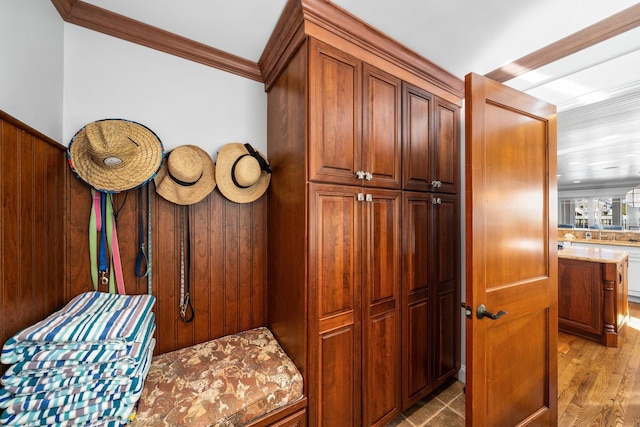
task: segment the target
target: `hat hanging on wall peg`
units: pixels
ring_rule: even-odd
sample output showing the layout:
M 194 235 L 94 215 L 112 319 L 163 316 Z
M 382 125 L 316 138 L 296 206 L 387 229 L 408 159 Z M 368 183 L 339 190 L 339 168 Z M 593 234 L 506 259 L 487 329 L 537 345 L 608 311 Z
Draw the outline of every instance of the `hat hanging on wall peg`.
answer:
M 238 203 L 250 203 L 262 196 L 269 186 L 271 175 L 271 169 L 268 161 L 264 155 L 255 149 L 250 144 L 230 143 L 222 147 L 218 153 L 216 165 L 216 179 L 220 192 L 231 201 Z
M 109 193 L 116 193 L 133 189 L 142 185 L 152 179 L 161 166 L 164 150 L 162 143 L 155 133 L 145 126 L 134 121 L 119 119 L 104 119 L 89 123 L 79 130 L 71 140 L 67 151 L 69 166 L 80 179 L 98 191 Z
M 213 191 L 216 186 L 215 171 L 215 166 L 210 156 L 202 149 L 194 145 L 182 145 L 169 152 L 160 170 L 154 179 L 157 193 L 167 200 L 179 205 L 189 205 L 194 204 L 202 200 Z

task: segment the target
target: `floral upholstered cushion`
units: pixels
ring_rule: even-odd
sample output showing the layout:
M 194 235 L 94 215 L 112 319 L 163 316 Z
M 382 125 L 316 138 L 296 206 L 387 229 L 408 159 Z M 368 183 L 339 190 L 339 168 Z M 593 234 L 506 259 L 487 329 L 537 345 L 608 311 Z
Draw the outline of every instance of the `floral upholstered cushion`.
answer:
M 267 328 L 261 327 L 153 357 L 144 388 L 132 427 L 181 426 L 197 427 L 201 426 L 232 427 L 241 426 L 275 409 L 293 402 L 302 397 L 303 381 L 300 373 Z

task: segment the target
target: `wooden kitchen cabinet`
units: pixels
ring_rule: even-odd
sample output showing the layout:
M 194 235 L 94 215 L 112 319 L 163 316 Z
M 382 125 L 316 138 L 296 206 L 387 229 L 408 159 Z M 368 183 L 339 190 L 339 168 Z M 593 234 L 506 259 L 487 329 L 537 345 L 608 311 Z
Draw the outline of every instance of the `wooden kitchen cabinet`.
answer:
M 310 39 L 309 103 L 310 113 L 310 180 L 313 181 L 386 188 L 401 188 L 400 111 L 401 81 L 396 78 L 337 49 L 316 40 Z
M 401 412 L 406 353 L 414 348 L 403 347 L 404 315 L 402 283 L 404 253 L 411 250 L 402 244 L 403 213 L 403 83 L 434 92 L 426 129 L 432 139 L 451 138 L 457 131 L 437 132 L 429 127 L 459 116 L 454 108 L 450 117 L 436 118 L 438 101 L 455 106 L 464 90 L 457 80 L 380 35 L 354 25 L 347 27 L 363 29 L 367 42 L 345 36 L 344 29 L 322 27 L 329 21 L 312 19 L 327 6 L 322 2 L 291 4 L 288 12 L 305 14 L 281 20 L 265 50 L 273 56 L 260 61 L 268 97 L 267 153 L 273 171 L 268 192 L 268 269 L 267 324 L 303 375 L 309 427 L 384 426 Z M 446 284 L 430 283 L 428 309 L 416 308 L 412 327 L 432 333 L 429 347 L 414 347 L 434 361 L 418 375 L 429 375 L 430 387 L 447 376 L 459 358 L 449 329 L 460 316 L 459 307 L 451 314 L 452 300 L 460 298 Z M 424 243 L 441 234 L 431 227 L 451 227 L 447 221 L 459 221 L 448 209 L 439 220 L 430 206 L 429 221 L 419 223 L 417 239 Z M 423 274 L 435 281 L 439 277 L 435 270 L 449 264 L 426 264 L 420 259 Z M 436 315 L 450 317 L 437 324 L 421 322 L 425 315 L 433 321 Z M 443 192 L 440 199 L 446 207 L 450 196 Z M 413 155 L 422 156 L 422 148 L 416 146 Z M 429 244 L 426 251 L 442 250 Z
M 459 108 L 455 105 L 439 98 L 426 91 L 404 82 L 403 87 L 403 189 L 407 190 L 444 192 L 457 194 L 459 190 L 460 170 L 460 161 Z
M 577 248 L 569 247 L 559 251 L 558 268 L 558 325 L 560 330 L 576 334 L 599 342 L 608 347 L 618 347 L 618 333 L 628 319 L 629 314 L 627 293 L 628 289 L 628 253 L 623 251 L 603 250 L 596 248 Z
M 402 290 L 403 302 L 403 409 L 408 408 L 456 375 L 460 365 L 460 284 L 459 261 L 460 254 L 459 235 L 459 204 L 457 195 L 413 192 L 404 192 L 403 203 L 403 244 L 404 250 Z
M 316 184 L 310 184 L 310 250 L 314 255 L 309 262 L 309 289 L 312 305 L 310 326 L 311 334 L 317 342 L 318 353 L 314 354 L 311 365 L 316 371 L 318 382 L 316 392 L 322 403 L 318 416 L 318 423 L 322 425 L 355 425 L 359 423 L 360 403 L 358 396 L 362 393 L 362 425 L 377 425 L 398 413 L 400 408 L 400 224 L 401 192 L 392 190 L 364 189 L 359 187 Z

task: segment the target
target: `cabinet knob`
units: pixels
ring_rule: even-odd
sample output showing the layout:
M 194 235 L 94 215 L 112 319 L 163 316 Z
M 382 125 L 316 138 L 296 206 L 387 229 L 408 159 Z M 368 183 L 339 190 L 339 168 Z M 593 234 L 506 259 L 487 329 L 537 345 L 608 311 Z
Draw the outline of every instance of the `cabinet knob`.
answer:
M 361 180 L 365 178 L 365 172 L 363 171 L 356 171 L 355 174 L 356 178 Z
M 433 180 L 431 183 L 431 186 L 434 188 L 441 188 L 442 186 L 442 185 L 441 181 L 437 180 Z
M 372 202 L 373 200 L 373 198 L 371 194 L 366 194 L 366 196 L 365 201 L 368 202 Z
M 442 202 L 441 198 L 437 197 L 437 198 L 435 197 L 433 198 L 432 199 L 432 204 L 436 204 L 440 205 Z
M 364 194 L 362 193 L 358 193 L 357 196 L 357 200 L 360 201 L 364 201 L 365 199 Z
M 371 181 L 373 177 L 372 173 L 370 172 L 364 172 L 364 176 L 367 181 Z

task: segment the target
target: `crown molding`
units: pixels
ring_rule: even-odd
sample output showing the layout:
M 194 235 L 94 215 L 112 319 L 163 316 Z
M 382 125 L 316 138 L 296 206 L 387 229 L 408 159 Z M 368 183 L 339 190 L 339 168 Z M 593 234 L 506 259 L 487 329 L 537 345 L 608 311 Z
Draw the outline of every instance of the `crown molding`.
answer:
M 553 43 L 486 74 L 486 77 L 502 83 L 538 68 L 546 65 L 632 29 L 640 26 L 640 3 L 639 3 Z
M 263 79 L 257 63 L 245 59 L 161 29 L 143 23 L 78 0 L 51 0 L 64 21 L 160 51 L 257 81 L 262 83 Z
M 336 5 L 329 0 L 293 0 L 302 2 L 305 20 L 309 27 L 315 25 L 342 38 L 359 47 L 374 54 L 379 57 L 456 96 L 464 99 L 464 82 L 444 69 L 403 45 L 377 29 Z
M 333 38 L 345 41 L 356 50 L 369 53 L 399 68 L 460 99 L 464 97 L 464 85 L 463 81 L 379 31 L 363 21 L 327 0 L 289 0 L 272 34 L 258 63 L 262 73 L 267 90 L 275 80 L 290 58 L 307 36 L 329 39 Z

